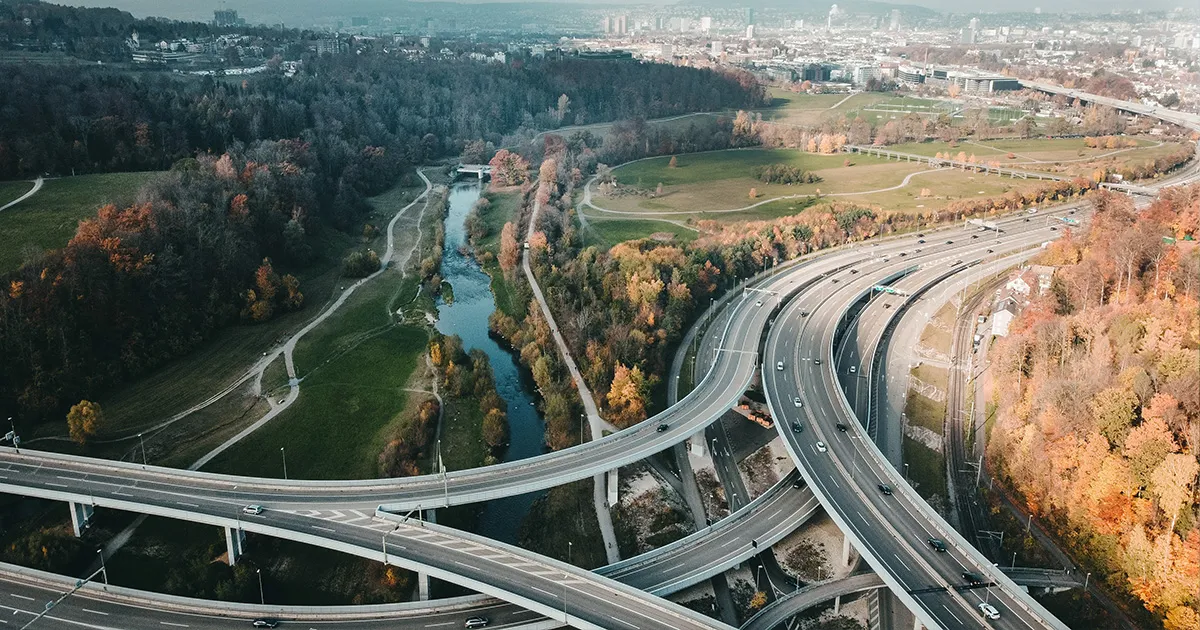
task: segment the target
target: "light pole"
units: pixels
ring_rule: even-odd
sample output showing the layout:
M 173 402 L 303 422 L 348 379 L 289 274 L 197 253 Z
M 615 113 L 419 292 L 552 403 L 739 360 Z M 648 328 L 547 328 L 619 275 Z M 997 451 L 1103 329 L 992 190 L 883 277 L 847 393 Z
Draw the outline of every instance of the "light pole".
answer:
M 8 417 L 13 437 L 13 445 L 16 453 L 19 454 L 19 439 L 16 432 L 15 427 L 15 423 L 12 417 Z
M 1014 551 L 1013 556 L 1012 565 L 1011 563 L 1010 568 L 1015 569 L 1015 563 L 1017 555 L 1017 552 Z
M 106 589 L 109 583 L 107 576 L 106 566 L 105 559 L 103 553 L 103 548 L 98 548 L 97 553 L 99 556 L 101 563 L 101 569 L 103 576 Z
M 143 457 L 143 469 L 147 464 L 147 460 L 145 448 L 144 443 L 143 433 L 138 433 L 138 436 L 140 444 Z
M 280 448 L 283 470 L 283 474 L 286 481 L 288 478 L 286 463 L 286 457 L 285 446 Z
M 910 483 L 909 481 L 909 477 L 908 473 L 909 469 L 909 465 L 908 463 L 904 463 L 904 471 L 905 479 L 906 483 Z
M 258 580 L 260 593 L 260 604 L 265 605 L 265 597 L 263 588 L 263 584 L 261 574 L 261 568 L 256 568 L 256 575 L 258 576 Z
M 388 557 L 386 543 L 386 539 L 388 535 L 394 533 L 398 531 L 400 527 L 398 523 L 393 530 L 389 531 L 383 533 L 382 540 L 383 555 L 384 557 L 383 562 L 386 567 L 388 564 Z
M 1088 588 L 1088 585 L 1090 581 L 1090 572 L 1088 572 L 1085 577 L 1084 591 L 1086 592 Z

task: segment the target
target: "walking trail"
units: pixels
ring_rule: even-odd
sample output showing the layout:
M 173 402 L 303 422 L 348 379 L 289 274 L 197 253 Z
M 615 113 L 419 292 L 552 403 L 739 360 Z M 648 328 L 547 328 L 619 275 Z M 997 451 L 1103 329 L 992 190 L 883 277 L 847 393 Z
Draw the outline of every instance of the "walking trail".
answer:
M 39 176 L 36 180 L 34 180 L 32 189 L 16 199 L 0 207 L 0 211 L 3 211 L 18 204 L 31 197 L 40 191 L 44 184 L 44 178 Z
M 522 268 L 541 310 L 551 329 L 552 335 L 579 394 L 585 410 L 593 440 L 600 438 L 605 430 L 618 431 L 616 427 L 601 418 L 593 396 L 586 384 L 571 355 L 568 347 L 559 330 L 541 289 L 531 269 L 529 250 L 522 249 Z M 601 473 L 593 478 L 593 498 L 598 521 L 603 538 L 607 559 L 610 564 L 620 560 L 619 552 L 605 491 L 605 474 Z M 536 222 L 541 204 L 535 199 L 526 236 L 526 242 L 530 241 L 536 229 Z

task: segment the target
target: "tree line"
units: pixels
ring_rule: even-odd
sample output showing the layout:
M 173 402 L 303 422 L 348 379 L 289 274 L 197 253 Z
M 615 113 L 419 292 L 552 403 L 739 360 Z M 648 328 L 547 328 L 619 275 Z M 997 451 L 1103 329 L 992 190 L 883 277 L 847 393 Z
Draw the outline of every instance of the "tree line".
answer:
M 698 107 L 717 109 L 749 103 L 760 96 L 729 75 L 667 66 L 569 60 L 514 67 L 454 62 L 412 62 L 372 55 L 314 59 L 294 79 L 273 73 L 236 83 L 164 75 L 134 76 L 101 68 L 66 72 L 39 66 L 8 66 L 0 70 L 0 177 L 101 170 L 171 169 L 140 193 L 137 205 L 105 209 L 83 224 L 67 247 L 29 262 L 0 281 L 0 349 L 7 360 L 0 367 L 0 407 L 23 419 L 60 418 L 70 404 L 147 371 L 195 347 L 216 329 L 240 320 L 260 321 L 303 304 L 298 283 L 275 267 L 304 265 L 313 255 L 312 233 L 318 222 L 356 231 L 369 208 L 363 199 L 392 185 L 407 167 L 441 155 L 458 153 L 468 140 L 497 141 L 568 95 L 578 118 L 602 119 L 635 113 L 666 115 Z M 351 261 L 349 272 L 365 273 L 371 263 Z M 426 281 L 436 281 L 436 261 L 430 261 Z
M 1126 198 L 1106 193 L 1093 194 L 1096 213 L 1086 236 L 1070 234 L 1046 249 L 1039 262 L 1057 266 L 1049 291 L 1033 299 L 1011 326 L 1009 336 L 996 343 L 993 366 L 997 419 L 986 452 L 992 470 L 1031 512 L 1110 586 L 1140 602 L 1171 630 L 1197 627 L 1200 622 L 1200 503 L 1196 495 L 1200 438 L 1200 371 L 1197 367 L 1200 282 L 1200 250 L 1191 242 L 1200 226 L 1200 186 L 1167 190 L 1148 208 L 1138 214 Z

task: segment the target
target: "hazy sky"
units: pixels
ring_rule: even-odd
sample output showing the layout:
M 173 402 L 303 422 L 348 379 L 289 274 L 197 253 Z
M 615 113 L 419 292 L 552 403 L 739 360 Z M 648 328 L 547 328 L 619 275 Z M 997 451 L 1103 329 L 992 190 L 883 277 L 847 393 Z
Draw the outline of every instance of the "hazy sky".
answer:
M 389 4 L 389 0 L 340 0 L 336 2 L 316 0 L 48 0 L 52 2 L 93 7 L 113 6 L 128 11 L 139 17 L 150 15 L 179 19 L 205 21 L 211 20 L 213 9 L 222 7 L 239 10 L 243 16 L 254 22 L 276 23 L 282 21 L 290 25 L 305 25 L 316 15 L 334 15 L 349 16 L 365 4 L 375 10 Z M 962 13 L 975 11 L 994 12 L 998 9 L 1009 11 L 1030 11 L 1037 6 L 1047 13 L 1063 11 L 1090 12 L 1106 12 L 1115 9 L 1135 9 L 1158 10 L 1171 9 L 1195 2 L 1191 0 L 1182 3 L 1178 0 L 1009 0 L 1000 5 L 992 0 L 905 0 L 892 3 L 925 6 L 936 10 Z M 623 0 L 552 0 L 577 4 L 651 4 L 662 5 L 677 4 L 677 0 L 642 0 L 635 2 Z M 792 6 L 823 6 L 836 0 L 785 0 Z M 509 2 L 514 0 L 448 0 L 474 3 Z M 755 5 L 768 4 L 762 0 L 750 0 Z M 784 0 L 769 4 L 784 4 Z M 395 0 L 397 4 L 407 0 Z

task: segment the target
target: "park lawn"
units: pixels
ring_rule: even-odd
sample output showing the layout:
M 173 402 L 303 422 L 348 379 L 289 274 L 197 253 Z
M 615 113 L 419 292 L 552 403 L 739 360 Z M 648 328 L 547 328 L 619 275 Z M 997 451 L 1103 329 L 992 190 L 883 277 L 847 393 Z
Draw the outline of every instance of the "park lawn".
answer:
M 141 186 L 158 174 L 157 171 L 87 175 L 46 180 L 42 189 L 35 195 L 19 204 L 0 213 L 0 260 L 0 273 L 16 269 L 24 261 L 26 252 L 36 250 L 44 251 L 63 247 L 74 235 L 79 222 L 95 215 L 98 209 L 107 204 L 124 205 L 133 202 Z M 27 192 L 33 185 L 21 182 L 24 187 L 13 199 Z M 6 198 L 0 205 L 12 200 Z
M 890 211 L 913 212 L 927 212 L 944 207 L 956 199 L 999 196 L 1013 189 L 1033 189 L 1046 183 L 1035 179 L 1015 179 L 993 175 L 987 176 L 980 173 L 968 173 L 955 169 L 943 169 L 931 172 L 924 172 L 912 175 L 908 185 L 901 188 L 864 194 L 841 194 L 834 196 L 835 199 L 879 206 Z M 922 189 L 929 189 L 929 197 L 920 197 Z
M 5 182 L 0 182 L 0 206 L 3 206 L 31 190 L 34 185 L 32 181 L 7 181 Z
M 625 241 L 647 238 L 656 234 L 671 234 L 675 242 L 691 242 L 699 235 L 696 231 L 670 222 L 639 219 L 617 219 L 597 218 L 588 215 L 588 229 L 585 234 L 585 240 L 588 245 L 594 244 L 604 247 L 609 247 Z
M 423 328 L 407 325 L 397 325 L 380 331 L 361 343 L 335 357 L 305 378 L 297 401 L 270 422 L 213 460 L 205 469 L 210 471 L 277 478 L 283 474 L 279 448 L 286 448 L 289 477 L 308 479 L 341 479 L 372 478 L 378 475 L 377 460 L 388 439 L 409 419 L 403 412 L 410 393 L 403 390 L 412 371 L 419 366 L 429 335 Z
M 498 255 L 500 236 L 504 226 L 508 222 L 513 221 L 519 209 L 522 196 L 519 190 L 513 189 L 495 192 L 485 192 L 483 196 L 489 200 L 490 204 L 487 210 L 481 213 L 481 217 L 488 228 L 488 234 L 477 244 L 482 248 Z
M 945 464 L 945 456 L 917 441 L 905 436 L 903 440 L 903 460 L 908 466 L 907 475 L 910 483 L 922 498 L 929 500 L 934 496 L 939 496 L 944 505 L 947 495 L 947 490 Z

